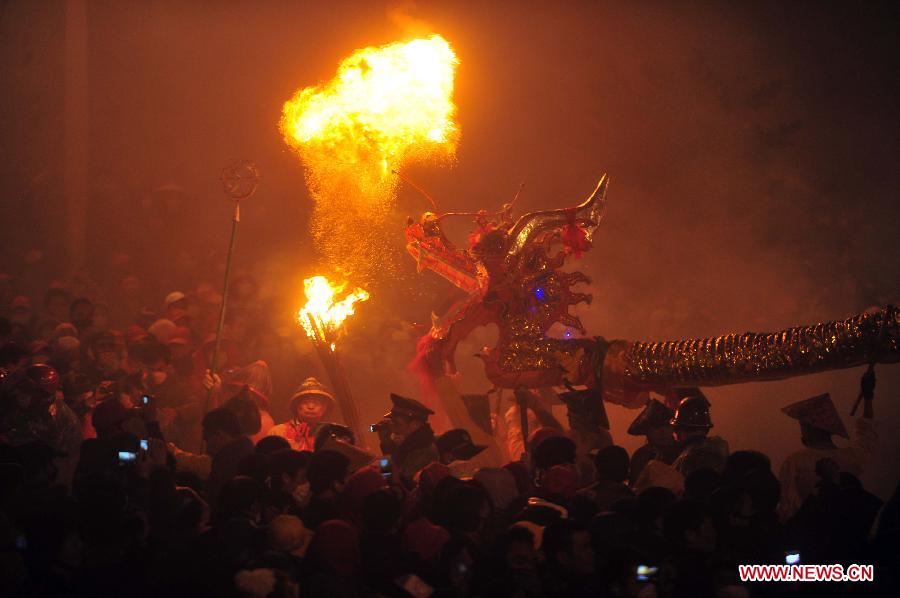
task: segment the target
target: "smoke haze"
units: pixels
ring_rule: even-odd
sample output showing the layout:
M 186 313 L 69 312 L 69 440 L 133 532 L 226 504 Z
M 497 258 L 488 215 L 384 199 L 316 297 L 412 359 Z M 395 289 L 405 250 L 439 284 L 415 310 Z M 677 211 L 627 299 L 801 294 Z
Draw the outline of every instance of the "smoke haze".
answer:
M 97 285 L 117 284 L 123 254 L 138 264 L 147 291 L 160 295 L 187 283 L 177 273 L 200 264 L 219 287 L 231 213 L 216 177 L 230 158 L 252 158 L 264 174 L 259 190 L 243 210 L 235 268 L 255 275 L 286 323 L 283 335 L 302 335 L 289 318 L 302 301 L 301 280 L 312 273 L 316 257 L 307 225 L 312 207 L 300 163 L 283 141 L 278 126 L 283 102 L 298 89 L 329 79 L 339 61 L 359 47 L 389 43 L 428 27 L 451 42 L 460 60 L 455 95 L 461 139 L 454 168 L 419 167 L 408 173 L 447 210 L 495 209 L 525 183 L 518 211 L 572 205 L 586 197 L 604 171 L 611 175 L 608 213 L 579 268 L 593 278 L 594 304 L 578 311 L 590 333 L 610 338 L 665 339 L 773 329 L 846 317 L 870 306 L 899 301 L 900 84 L 897 4 L 590 2 L 425 2 L 386 5 L 375 2 L 125 1 L 99 0 L 86 3 L 85 71 L 74 75 L 86 81 L 86 264 Z M 65 176 L 66 92 L 66 7 L 80 3 L 16 1 L 0 5 L 0 52 L 5 66 L 0 95 L 0 185 L 6 217 L 0 227 L 1 266 L 29 293 L 71 273 Z M 790 402 L 829 391 L 846 421 L 862 368 L 777 382 L 710 389 L 715 430 L 735 448 L 759 448 L 771 455 L 776 471 L 785 455 L 800 446 L 798 425 L 779 411 Z M 388 391 L 417 392 L 402 366 L 414 353 L 410 331 L 396 334 L 397 354 L 347 358 L 364 417 L 376 417 L 386 409 Z M 361 327 L 396 321 L 428 322 L 430 312 L 444 309 L 452 289 L 429 274 L 417 279 L 410 259 L 401 285 L 384 292 L 391 301 L 357 310 Z M 892 491 L 900 473 L 900 436 L 889 434 L 900 425 L 900 366 L 879 366 L 875 408 L 881 431 L 881 452 L 863 482 L 884 497 Z M 491 337 L 490 330 L 459 349 L 463 391 L 484 391 L 488 385 L 472 353 Z M 393 242 L 401 246 L 405 216 L 429 209 L 417 192 L 402 188 Z M 609 407 L 615 441 L 633 450 L 638 442 L 623 431 L 636 412 Z

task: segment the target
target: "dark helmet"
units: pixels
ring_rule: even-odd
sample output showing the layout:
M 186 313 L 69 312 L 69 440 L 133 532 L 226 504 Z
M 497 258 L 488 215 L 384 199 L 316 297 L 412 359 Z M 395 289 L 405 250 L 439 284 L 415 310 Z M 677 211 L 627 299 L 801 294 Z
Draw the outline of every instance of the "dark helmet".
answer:
M 60 381 L 59 376 L 55 369 L 50 366 L 43 364 L 36 364 L 30 366 L 25 369 L 23 379 L 23 384 L 24 390 L 30 394 L 37 392 L 53 397 L 60 388 Z
M 664 404 L 656 399 L 650 398 L 645 407 L 630 425 L 627 431 L 628 435 L 640 436 L 648 434 L 651 428 L 655 426 L 668 425 L 674 416 L 674 412 Z
M 675 428 L 690 429 L 708 429 L 713 427 L 709 411 L 710 403 L 703 394 L 698 392 L 698 394 L 683 398 L 678 405 L 671 423 Z

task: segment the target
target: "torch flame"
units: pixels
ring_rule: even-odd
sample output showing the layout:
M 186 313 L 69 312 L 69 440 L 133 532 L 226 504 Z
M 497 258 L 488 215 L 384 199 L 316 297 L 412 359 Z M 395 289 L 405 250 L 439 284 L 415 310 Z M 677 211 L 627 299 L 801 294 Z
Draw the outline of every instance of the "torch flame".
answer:
M 360 49 L 341 62 L 335 77 L 323 85 L 301 89 L 284 105 L 280 128 L 287 144 L 298 153 L 306 168 L 307 184 L 316 203 L 312 224 L 314 239 L 331 265 L 367 274 L 383 270 L 391 254 L 387 231 L 397 182 L 390 172 L 416 160 L 453 161 L 459 134 L 455 119 L 456 107 L 452 98 L 457 57 L 447 41 L 438 34 L 425 38 Z
M 323 276 L 316 276 L 304 280 L 304 288 L 308 303 L 298 312 L 298 320 L 310 338 L 323 343 L 330 342 L 330 348 L 334 350 L 333 336 L 339 329 L 348 316 L 354 314 L 354 303 L 368 300 L 369 295 L 366 291 L 360 288 L 355 289 L 340 300 L 336 301 L 335 297 L 343 292 L 347 284 L 334 285 Z

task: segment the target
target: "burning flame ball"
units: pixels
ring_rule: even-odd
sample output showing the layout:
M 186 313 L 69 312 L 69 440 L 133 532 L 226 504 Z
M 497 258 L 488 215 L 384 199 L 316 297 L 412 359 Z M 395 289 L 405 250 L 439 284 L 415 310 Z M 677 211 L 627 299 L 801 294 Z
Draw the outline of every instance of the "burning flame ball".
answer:
M 284 106 L 280 127 L 287 144 L 298 153 L 306 168 L 306 180 L 316 205 L 312 223 L 312 231 L 318 247 L 331 267 L 340 267 L 360 275 L 370 275 L 392 265 L 384 261 L 391 254 L 387 227 L 398 179 L 390 172 L 416 161 L 453 162 L 459 134 L 454 118 L 456 110 L 452 97 L 457 58 L 449 43 L 437 34 L 427 38 L 361 49 L 342 61 L 334 79 L 319 86 L 301 89 Z
M 323 276 L 315 276 L 304 280 L 304 286 L 307 303 L 299 312 L 298 319 L 310 338 L 330 342 L 333 334 L 338 331 L 346 318 L 354 313 L 354 303 L 369 300 L 369 294 L 364 290 L 360 288 L 355 289 L 340 300 L 335 300 L 336 295 L 342 294 L 347 284 L 333 285 Z

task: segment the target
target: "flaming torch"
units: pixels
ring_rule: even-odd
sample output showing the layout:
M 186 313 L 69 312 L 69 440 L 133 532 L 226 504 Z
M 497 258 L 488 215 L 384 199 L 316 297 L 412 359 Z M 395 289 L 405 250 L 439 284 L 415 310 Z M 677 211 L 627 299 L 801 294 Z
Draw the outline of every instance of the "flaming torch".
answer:
M 313 343 L 334 389 L 334 393 L 346 425 L 352 429 L 361 448 L 366 448 L 365 436 L 360 426 L 360 420 L 337 349 L 337 343 L 341 335 L 343 322 L 354 313 L 354 303 L 368 300 L 369 294 L 361 288 L 354 289 L 337 301 L 336 296 L 344 294 L 347 284 L 334 285 L 323 276 L 315 276 L 304 280 L 304 288 L 308 303 L 298 312 L 298 320 Z

